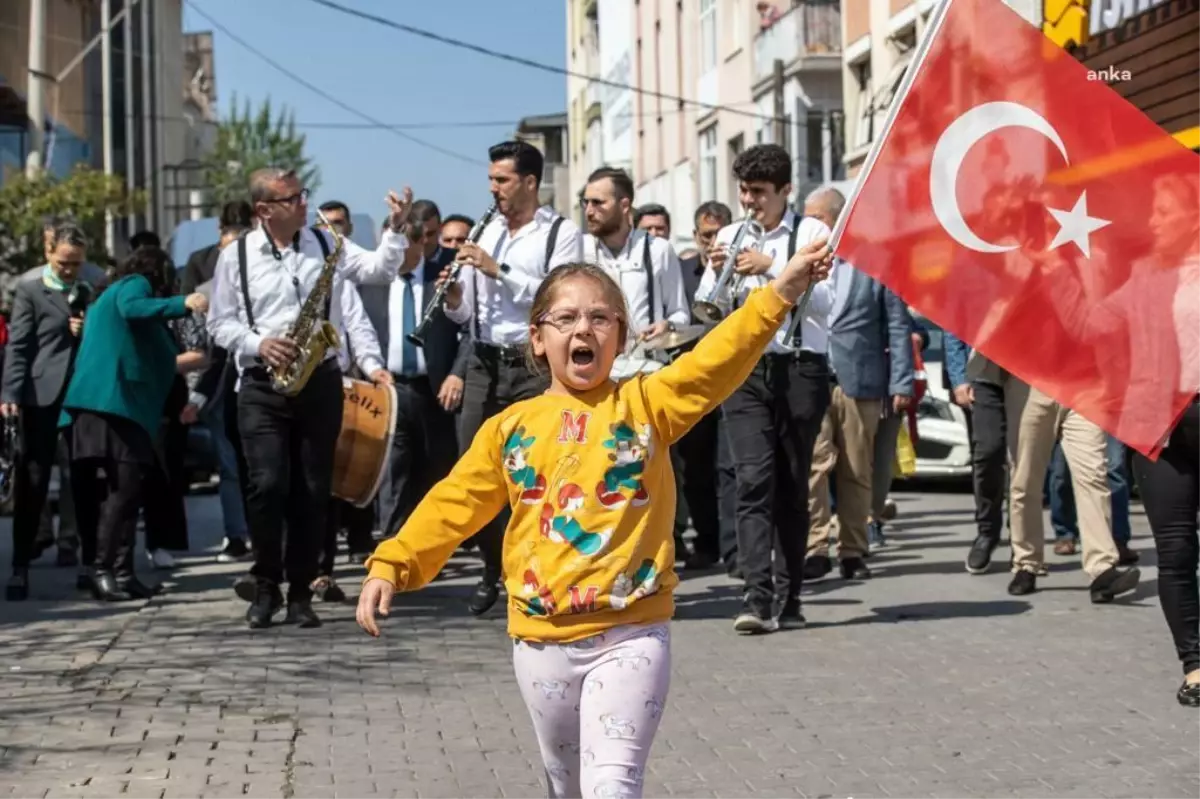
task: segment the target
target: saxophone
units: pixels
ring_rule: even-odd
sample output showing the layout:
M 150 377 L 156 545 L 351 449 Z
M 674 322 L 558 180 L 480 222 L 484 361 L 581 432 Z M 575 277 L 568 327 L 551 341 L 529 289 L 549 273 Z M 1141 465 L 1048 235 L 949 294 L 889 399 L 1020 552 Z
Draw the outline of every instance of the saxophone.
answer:
M 319 216 L 333 239 L 334 245 L 329 255 L 325 258 L 321 273 L 305 301 L 297 318 L 286 335 L 299 349 L 296 358 L 285 366 L 275 368 L 272 372 L 271 381 L 273 389 L 284 396 L 295 396 L 301 392 L 316 368 L 325 358 L 328 351 L 340 347 L 340 339 L 336 329 L 329 320 L 324 318 L 324 308 L 331 294 L 335 271 L 343 249 L 343 240 L 333 225 L 318 211 Z

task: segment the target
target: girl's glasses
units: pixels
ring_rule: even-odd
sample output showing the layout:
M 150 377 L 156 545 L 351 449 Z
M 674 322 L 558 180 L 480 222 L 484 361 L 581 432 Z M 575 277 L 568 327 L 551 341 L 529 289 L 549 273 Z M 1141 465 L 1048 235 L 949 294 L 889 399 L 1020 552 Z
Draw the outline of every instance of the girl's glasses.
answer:
M 583 313 L 573 310 L 560 310 L 546 313 L 539 319 L 539 324 L 549 323 L 562 333 L 569 333 L 575 330 L 581 318 L 587 317 L 591 329 L 601 333 L 610 331 L 619 321 L 618 316 L 608 311 L 596 310 Z

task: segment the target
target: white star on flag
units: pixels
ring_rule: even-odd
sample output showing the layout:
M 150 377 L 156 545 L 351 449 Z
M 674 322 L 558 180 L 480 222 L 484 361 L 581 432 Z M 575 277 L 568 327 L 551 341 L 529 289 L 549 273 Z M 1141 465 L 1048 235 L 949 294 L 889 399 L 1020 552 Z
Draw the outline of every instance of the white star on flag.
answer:
M 1050 208 L 1046 208 L 1060 225 L 1060 229 L 1050 245 L 1051 250 L 1073 241 L 1081 251 L 1085 258 L 1090 258 L 1090 249 L 1089 234 L 1111 224 L 1112 221 L 1089 216 L 1087 212 L 1086 191 L 1084 191 L 1070 212 Z

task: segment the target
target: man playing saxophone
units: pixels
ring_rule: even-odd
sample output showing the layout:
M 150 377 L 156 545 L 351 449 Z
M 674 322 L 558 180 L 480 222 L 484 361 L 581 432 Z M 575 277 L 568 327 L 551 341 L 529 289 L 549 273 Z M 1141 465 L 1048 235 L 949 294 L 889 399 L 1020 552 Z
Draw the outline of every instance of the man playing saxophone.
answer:
M 405 190 L 403 199 L 389 192 L 389 226 L 377 251 L 369 252 L 338 235 L 306 226 L 308 193 L 292 170 L 269 168 L 254 172 L 250 182 L 251 201 L 261 225 L 222 251 L 217 264 L 207 328 L 214 342 L 236 357 L 239 380 L 237 414 L 248 470 L 247 519 L 254 545 L 253 580 L 240 580 L 234 589 L 250 606 L 246 616 L 251 628 L 267 627 L 283 604 L 282 582 L 287 578 L 287 622 L 313 628 L 321 623 L 311 607 L 311 582 L 315 579 L 331 489 L 334 453 L 341 426 L 343 398 L 337 346 L 325 346 L 322 331 L 354 328 L 361 322 L 362 307 L 346 283 L 388 282 L 394 278 L 408 242 L 402 232 L 411 206 L 411 191 Z M 283 529 L 288 535 L 285 564 Z

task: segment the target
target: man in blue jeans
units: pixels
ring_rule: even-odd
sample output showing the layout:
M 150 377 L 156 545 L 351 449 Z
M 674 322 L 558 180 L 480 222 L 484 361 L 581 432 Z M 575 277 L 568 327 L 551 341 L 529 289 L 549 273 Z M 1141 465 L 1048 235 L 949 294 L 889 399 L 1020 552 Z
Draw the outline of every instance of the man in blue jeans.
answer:
M 1050 503 L 1051 520 L 1055 535 L 1054 552 L 1060 555 L 1075 555 L 1078 545 L 1079 531 L 1070 471 L 1060 445 L 1056 443 L 1050 466 L 1047 473 L 1046 492 Z M 1130 511 L 1130 483 L 1125 464 L 1126 449 L 1123 443 L 1109 435 L 1107 439 L 1106 454 L 1108 470 L 1107 475 L 1112 497 L 1112 535 L 1118 551 L 1120 565 L 1131 565 L 1138 562 L 1140 556 L 1129 547 L 1131 538 Z

